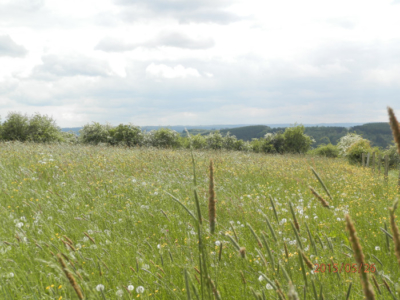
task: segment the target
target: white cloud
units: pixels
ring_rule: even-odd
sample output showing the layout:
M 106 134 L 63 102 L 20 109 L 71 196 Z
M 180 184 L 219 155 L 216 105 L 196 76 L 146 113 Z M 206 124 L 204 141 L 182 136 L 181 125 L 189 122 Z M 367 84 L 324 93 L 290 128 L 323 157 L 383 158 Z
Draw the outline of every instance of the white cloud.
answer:
M 4 117 L 10 109 L 26 112 L 53 112 L 61 126 L 78 126 L 90 121 L 133 122 L 141 125 L 186 123 L 258 123 L 262 122 L 287 123 L 302 121 L 306 123 L 345 121 L 363 122 L 386 119 L 386 114 L 379 106 L 391 105 L 396 108 L 400 91 L 400 31 L 400 5 L 391 0 L 369 1 L 364 0 L 325 2 L 314 0 L 295 1 L 223 0 L 89 0 L 53 1 L 35 0 L 0 0 L 0 114 Z
M 25 56 L 27 54 L 27 50 L 21 45 L 19 45 L 12 40 L 10 36 L 6 35 L 0 35 L 0 56 L 19 57 Z
M 170 67 L 166 65 L 162 64 L 157 64 L 151 63 L 146 69 L 146 75 L 151 78 L 166 78 L 171 79 L 176 78 L 199 77 L 201 76 L 197 70 L 193 68 L 186 68 L 181 65 L 177 65 L 174 67 Z

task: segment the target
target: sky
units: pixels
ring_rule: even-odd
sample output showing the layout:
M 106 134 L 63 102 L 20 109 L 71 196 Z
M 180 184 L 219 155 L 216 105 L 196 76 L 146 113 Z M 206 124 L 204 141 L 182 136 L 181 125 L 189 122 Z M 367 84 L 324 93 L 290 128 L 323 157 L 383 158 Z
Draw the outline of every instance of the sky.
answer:
M 146 125 L 179 125 L 313 123 L 388 122 L 386 107 L 391 105 L 400 117 L 400 0 L 340 0 L 332 1 L 308 0 L 88 0 L 0 0 L 0 113 L 3 122 L 11 111 L 31 115 L 37 113 L 49 115 L 62 127 L 78 127 L 94 121 L 99 123 Z

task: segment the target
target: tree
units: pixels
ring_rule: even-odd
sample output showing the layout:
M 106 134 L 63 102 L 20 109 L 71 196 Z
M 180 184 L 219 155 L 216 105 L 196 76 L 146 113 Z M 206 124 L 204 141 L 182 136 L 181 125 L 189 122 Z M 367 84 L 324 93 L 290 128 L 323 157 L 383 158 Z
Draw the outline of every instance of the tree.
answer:
M 211 132 L 206 138 L 207 144 L 207 148 L 216 150 L 218 149 L 222 149 L 224 140 L 220 132 L 218 131 L 214 132 Z
M 27 141 L 38 142 L 60 142 L 63 140 L 60 128 L 56 124 L 55 120 L 51 117 L 37 113 L 30 117 L 17 112 L 10 112 L 7 116 L 6 120 L 2 126 L 2 139 L 6 140 L 11 141 L 17 140 L 23 142 Z
M 54 119 L 46 115 L 40 115 L 39 113 L 35 113 L 29 120 L 29 124 L 26 130 L 27 140 L 35 142 L 54 142 L 56 141 L 61 142 L 62 140 L 61 130 L 56 124 Z
M 87 124 L 80 130 L 80 134 L 79 138 L 81 142 L 85 143 L 94 144 L 96 145 L 100 143 L 109 143 L 109 142 L 112 138 L 110 135 L 110 131 L 113 127 L 109 124 L 103 125 L 97 122 L 93 122 L 92 124 Z
M 179 133 L 173 130 L 166 128 L 161 128 L 157 130 L 153 130 L 148 133 L 146 138 L 145 140 L 149 146 L 149 144 L 154 147 L 163 148 L 176 148 L 180 146 L 180 137 Z
M 346 153 L 346 157 L 347 157 L 350 163 L 361 163 L 362 155 L 362 153 L 365 153 L 372 152 L 371 146 L 369 141 L 365 139 L 360 139 L 351 145 L 348 149 Z
M 348 150 L 352 145 L 358 141 L 363 139 L 361 136 L 355 133 L 348 133 L 348 134 L 344 136 L 341 138 L 340 139 L 338 143 L 339 154 L 342 156 L 346 156 L 346 154 Z
M 305 128 L 303 125 L 298 125 L 298 126 L 286 128 L 284 133 L 283 135 L 285 139 L 285 151 L 289 152 L 290 153 L 303 153 L 307 152 L 310 148 L 313 142 L 313 140 L 308 135 L 304 134 Z
M 235 144 L 237 140 L 236 136 L 232 135 L 230 135 L 229 130 L 224 138 L 223 136 L 223 148 L 229 150 L 234 150 Z
M 119 124 L 119 125 L 113 128 L 109 129 L 109 131 L 111 138 L 110 143 L 113 145 L 125 145 L 130 147 L 138 145 L 143 141 L 143 134 L 140 128 L 140 127 L 132 125 L 132 124 L 125 125 L 123 124 Z
M 10 112 L 7 116 L 5 121 L 2 126 L 2 138 L 7 141 L 13 141 L 17 140 L 23 142 L 27 140 L 27 131 L 29 124 L 29 118 L 26 114 L 22 115 L 21 113 L 15 112 Z
M 200 134 L 198 134 L 191 137 L 192 143 L 192 147 L 195 149 L 203 149 L 207 146 L 207 142 L 205 137 Z
M 338 147 L 333 145 L 329 143 L 330 144 L 325 145 L 323 144 L 319 145 L 319 147 L 311 151 L 317 155 L 322 156 L 328 157 L 335 158 L 339 156 L 339 151 Z

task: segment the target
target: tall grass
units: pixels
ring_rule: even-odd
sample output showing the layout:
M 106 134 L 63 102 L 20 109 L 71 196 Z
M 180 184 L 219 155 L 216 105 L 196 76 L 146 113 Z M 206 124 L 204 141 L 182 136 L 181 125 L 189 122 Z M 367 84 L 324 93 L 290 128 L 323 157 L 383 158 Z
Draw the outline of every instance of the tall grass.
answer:
M 0 299 L 77 299 L 72 277 L 85 299 L 247 299 L 275 299 L 282 297 L 316 299 L 363 299 L 363 289 L 360 274 L 343 272 L 339 274 L 315 272 L 316 264 L 357 264 L 346 228 L 345 215 L 350 214 L 367 264 L 376 262 L 374 277 L 369 276 L 370 286 L 378 297 L 399 297 L 396 287 L 400 273 L 395 253 L 389 208 L 398 195 L 397 174 L 390 174 L 388 182 L 370 170 L 352 166 L 343 160 L 233 152 L 141 149 L 131 149 L 75 145 L 67 146 L 12 143 L 0 143 Z M 308 186 L 330 193 L 329 211 L 315 199 Z M 210 158 L 213 162 L 212 174 L 214 185 L 210 186 Z M 310 165 L 318 172 L 319 179 L 310 170 Z M 211 189 L 215 194 L 210 202 Z M 210 203 L 216 205 L 210 210 Z

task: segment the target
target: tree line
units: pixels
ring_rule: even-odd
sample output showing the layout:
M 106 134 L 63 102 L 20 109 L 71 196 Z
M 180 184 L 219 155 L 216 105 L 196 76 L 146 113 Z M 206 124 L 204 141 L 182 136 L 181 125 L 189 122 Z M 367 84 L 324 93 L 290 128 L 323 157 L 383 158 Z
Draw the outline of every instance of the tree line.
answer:
M 52 117 L 36 113 L 30 116 L 16 112 L 12 112 L 7 115 L 5 122 L 0 122 L 0 141 L 11 141 L 49 143 L 64 143 L 121 146 L 134 147 L 179 148 L 210 149 L 217 150 L 222 149 L 240 151 L 249 151 L 259 153 L 283 154 L 288 153 L 307 154 L 331 157 L 345 157 L 351 163 L 361 163 L 362 153 L 372 153 L 384 155 L 389 155 L 390 165 L 397 165 L 400 160 L 393 143 L 385 149 L 371 146 L 371 141 L 356 133 L 348 133 L 340 138 L 335 146 L 331 143 L 321 144 L 315 149 L 311 148 L 315 141 L 312 137 L 306 134 L 306 129 L 303 125 L 299 125 L 269 132 L 258 138 L 254 138 L 250 141 L 245 141 L 227 132 L 223 134 L 219 131 L 211 131 L 206 135 L 199 134 L 187 136 L 183 136 L 174 130 L 166 128 L 148 131 L 142 131 L 140 127 L 132 124 L 120 124 L 116 126 L 94 122 L 84 125 L 78 135 L 72 132 L 63 132 Z

